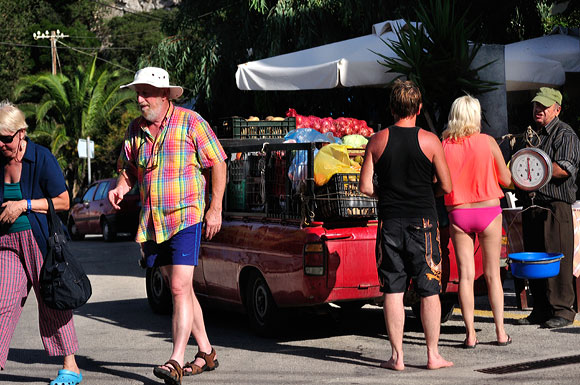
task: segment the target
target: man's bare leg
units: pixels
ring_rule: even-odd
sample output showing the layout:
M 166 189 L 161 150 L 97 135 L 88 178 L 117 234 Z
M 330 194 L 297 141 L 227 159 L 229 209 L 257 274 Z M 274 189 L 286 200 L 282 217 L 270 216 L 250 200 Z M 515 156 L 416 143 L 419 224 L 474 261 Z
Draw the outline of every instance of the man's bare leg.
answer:
M 192 296 L 193 292 L 192 285 L 194 267 L 185 265 L 161 266 L 162 275 L 169 277 L 170 289 L 172 294 L 173 304 L 172 326 L 173 344 L 173 351 L 170 358 L 176 361 L 183 367 L 185 351 L 192 329 L 194 313 Z
M 421 298 L 421 318 L 426 340 L 428 361 L 427 366 L 428 369 L 437 369 L 452 366 L 453 363 L 444 359 L 438 352 L 438 345 L 440 330 L 440 324 L 441 310 L 439 296 L 436 295 Z
M 387 361 L 381 363 L 380 366 L 383 368 L 395 370 L 404 370 L 403 343 L 403 339 L 405 315 L 403 301 L 403 293 L 389 293 L 384 295 L 383 309 L 386 326 L 392 350 L 391 358 Z
M 204 322 L 202 309 L 196 296 L 192 284 L 191 288 L 193 312 L 192 334 L 197 343 L 199 350 L 208 354 L 212 352 L 212 347 L 209 341 L 206 330 Z M 204 359 L 199 358 L 195 358 L 194 364 L 202 368 L 206 363 Z M 215 358 L 217 360 L 217 354 Z

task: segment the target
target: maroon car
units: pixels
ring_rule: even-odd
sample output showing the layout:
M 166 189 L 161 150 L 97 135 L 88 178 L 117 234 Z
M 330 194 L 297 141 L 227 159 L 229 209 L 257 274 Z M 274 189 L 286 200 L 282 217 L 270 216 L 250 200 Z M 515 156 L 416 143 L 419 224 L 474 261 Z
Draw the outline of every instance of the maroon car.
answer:
M 124 198 L 120 205 L 120 210 L 115 210 L 108 201 L 108 192 L 116 186 L 117 180 L 113 178 L 99 180 L 91 184 L 83 194 L 73 200 L 68 219 L 68 229 L 71 237 L 76 240 L 82 240 L 86 234 L 102 234 L 105 241 L 114 241 L 118 233 L 128 233 L 134 236 L 136 234 L 141 206 L 140 201 L 139 192 L 137 188 L 132 189 Z

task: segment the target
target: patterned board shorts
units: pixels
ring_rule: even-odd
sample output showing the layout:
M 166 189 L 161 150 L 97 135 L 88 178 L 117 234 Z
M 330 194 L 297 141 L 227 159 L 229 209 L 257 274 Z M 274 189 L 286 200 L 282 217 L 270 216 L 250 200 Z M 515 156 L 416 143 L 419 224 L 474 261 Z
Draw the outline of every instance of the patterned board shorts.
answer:
M 396 218 L 392 219 L 379 220 L 376 254 L 378 275 L 381 293 L 398 293 L 405 292 L 411 280 L 417 294 L 422 297 L 439 294 L 441 290 L 441 254 L 439 240 L 439 234 L 437 221 L 429 218 Z

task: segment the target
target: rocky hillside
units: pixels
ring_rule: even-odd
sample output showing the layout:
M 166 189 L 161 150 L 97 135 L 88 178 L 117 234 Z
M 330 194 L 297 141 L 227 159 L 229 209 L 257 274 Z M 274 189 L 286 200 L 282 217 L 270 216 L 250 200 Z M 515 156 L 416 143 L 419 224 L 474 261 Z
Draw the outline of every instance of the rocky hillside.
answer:
M 122 16 L 126 13 L 145 12 L 157 9 L 174 7 L 179 4 L 182 0 L 113 0 L 110 4 L 106 12 L 106 17 Z

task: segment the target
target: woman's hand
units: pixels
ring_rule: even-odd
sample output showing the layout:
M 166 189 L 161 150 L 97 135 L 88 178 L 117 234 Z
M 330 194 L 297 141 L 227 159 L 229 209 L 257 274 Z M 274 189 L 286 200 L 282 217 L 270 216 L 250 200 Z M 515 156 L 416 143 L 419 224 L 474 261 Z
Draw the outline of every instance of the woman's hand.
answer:
M 5 224 L 10 224 L 14 223 L 21 214 L 27 210 L 27 200 L 21 200 L 19 201 L 9 201 L 5 202 L 1 205 L 2 211 L 0 214 L 0 223 Z

